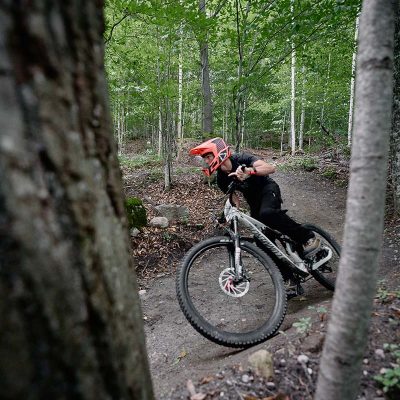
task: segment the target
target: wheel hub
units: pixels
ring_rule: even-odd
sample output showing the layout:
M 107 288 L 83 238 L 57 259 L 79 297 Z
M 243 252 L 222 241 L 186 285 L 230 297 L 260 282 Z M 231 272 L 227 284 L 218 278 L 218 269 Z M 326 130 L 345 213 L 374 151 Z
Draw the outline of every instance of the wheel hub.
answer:
M 242 280 L 238 282 L 235 282 L 235 275 L 234 270 L 230 268 L 225 268 L 220 274 L 219 278 L 219 282 L 220 286 L 224 293 L 232 297 L 242 297 L 248 292 L 250 284 L 248 280 Z

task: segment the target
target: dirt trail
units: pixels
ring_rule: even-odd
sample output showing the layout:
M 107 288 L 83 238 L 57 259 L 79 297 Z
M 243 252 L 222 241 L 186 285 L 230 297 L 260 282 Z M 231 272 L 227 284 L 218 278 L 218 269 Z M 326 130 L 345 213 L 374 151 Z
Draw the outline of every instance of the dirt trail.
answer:
M 277 348 L 296 334 L 295 329 L 291 327 L 292 323 L 305 316 L 316 316 L 307 306 L 321 304 L 329 308 L 332 294 L 317 284 L 307 288 L 306 298 L 294 299 L 289 302 L 288 312 L 281 329 L 286 335 L 279 335 L 262 344 L 249 349 L 240 351 L 219 346 L 205 339 L 189 325 L 179 308 L 175 292 L 175 275 L 165 275 L 155 278 L 148 286 L 145 294 L 141 295 L 143 312 L 145 316 L 145 331 L 154 387 L 157 399 L 168 399 L 171 392 L 178 384 L 182 385 L 189 379 L 195 380 L 216 372 L 226 365 L 246 364 L 248 356 L 258 349 L 264 348 L 269 349 Z M 332 234 L 340 244 L 344 220 L 346 189 L 334 186 L 330 181 L 317 177 L 313 174 L 296 172 L 296 174 L 280 172 L 274 175 L 274 179 L 280 184 L 284 200 L 283 207 L 289 209 L 289 214 L 300 222 L 316 223 Z

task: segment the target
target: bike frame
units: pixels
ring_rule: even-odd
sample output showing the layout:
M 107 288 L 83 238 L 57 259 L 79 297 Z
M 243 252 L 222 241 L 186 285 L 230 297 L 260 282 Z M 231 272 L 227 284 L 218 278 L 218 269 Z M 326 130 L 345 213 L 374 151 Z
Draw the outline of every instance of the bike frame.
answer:
M 224 213 L 226 221 L 232 223 L 233 228 L 230 232 L 235 248 L 235 271 L 238 278 L 242 277 L 242 266 L 240 262 L 241 258 L 240 237 L 238 225 L 241 224 L 248 228 L 254 236 L 257 239 L 286 266 L 299 275 L 304 278 L 308 276 L 310 270 L 315 270 L 328 261 L 332 256 L 332 250 L 328 247 L 322 246 L 328 253 L 324 258 L 310 265 L 304 261 L 292 247 L 290 243 L 290 239 L 283 236 L 281 243 L 284 244 L 285 250 L 290 257 L 290 258 L 284 253 L 266 236 L 261 232 L 268 227 L 259 221 L 242 212 L 236 207 L 232 205 L 229 199 L 225 202 Z

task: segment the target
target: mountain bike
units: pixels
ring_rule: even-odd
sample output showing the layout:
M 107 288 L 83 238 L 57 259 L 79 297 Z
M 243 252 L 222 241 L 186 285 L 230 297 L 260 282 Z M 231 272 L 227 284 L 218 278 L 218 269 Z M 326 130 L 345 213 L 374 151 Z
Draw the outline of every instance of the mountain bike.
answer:
M 222 216 L 216 219 L 218 224 L 224 223 L 224 235 L 209 238 L 198 243 L 187 252 L 177 272 L 176 285 L 177 295 L 180 306 L 189 323 L 202 335 L 215 343 L 229 347 L 244 348 L 252 346 L 267 340 L 276 334 L 285 317 L 288 298 L 283 278 L 296 282 L 298 294 L 302 294 L 302 284 L 313 278 L 332 292 L 334 288 L 341 250 L 339 245 L 331 235 L 316 225 L 307 224 L 303 225 L 312 230 L 322 243 L 319 249 L 312 257 L 303 258 L 302 247 L 285 235 L 269 227 L 248 215 L 233 205 L 232 195 L 238 186 L 238 182 L 232 182 L 229 189 Z

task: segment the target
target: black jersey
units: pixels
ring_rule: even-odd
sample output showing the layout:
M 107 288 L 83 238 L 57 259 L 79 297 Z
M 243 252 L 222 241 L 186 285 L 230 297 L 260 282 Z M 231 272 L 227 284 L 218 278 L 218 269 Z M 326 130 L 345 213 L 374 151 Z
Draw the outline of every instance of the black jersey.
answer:
M 266 186 L 275 182 L 268 176 L 260 176 L 252 175 L 245 180 L 241 188 L 238 188 L 243 194 L 250 206 L 253 201 L 257 201 L 261 196 Z M 232 172 L 235 172 L 240 165 L 244 165 L 247 167 L 252 167 L 255 161 L 261 159 L 248 153 L 236 153 L 231 156 L 230 159 L 232 163 Z M 226 194 L 229 184 L 233 181 L 234 177 L 229 177 L 228 174 L 219 169 L 217 170 L 217 183 L 220 189 Z

